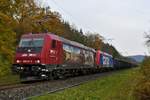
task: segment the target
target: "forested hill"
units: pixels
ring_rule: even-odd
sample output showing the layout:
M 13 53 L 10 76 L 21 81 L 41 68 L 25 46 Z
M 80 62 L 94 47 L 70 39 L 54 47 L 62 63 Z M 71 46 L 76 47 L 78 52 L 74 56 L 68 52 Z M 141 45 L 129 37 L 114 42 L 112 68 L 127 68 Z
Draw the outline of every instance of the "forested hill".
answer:
M 143 60 L 144 60 L 146 56 L 144 55 L 133 55 L 135 56 L 130 56 L 128 57 L 137 61 L 139 63 L 143 62 Z
M 106 44 L 103 41 L 103 37 L 98 34 L 100 33 L 93 33 L 89 32 L 87 33 L 83 33 L 82 29 L 79 30 L 62 19 L 61 16 L 58 12 L 52 12 L 49 8 L 51 7 L 44 7 L 46 8 L 39 7 L 35 1 L 33 0 L 1 0 L 0 3 L 0 76 L 11 73 L 10 72 L 10 67 L 13 60 L 13 58 L 15 51 L 16 46 L 19 40 L 21 35 L 26 33 L 33 32 L 31 33 L 47 32 L 51 32 L 58 35 L 68 39 L 71 40 L 79 42 L 87 46 L 107 52 L 112 55 L 116 57 L 121 57 L 121 56 L 116 49 L 112 45 Z

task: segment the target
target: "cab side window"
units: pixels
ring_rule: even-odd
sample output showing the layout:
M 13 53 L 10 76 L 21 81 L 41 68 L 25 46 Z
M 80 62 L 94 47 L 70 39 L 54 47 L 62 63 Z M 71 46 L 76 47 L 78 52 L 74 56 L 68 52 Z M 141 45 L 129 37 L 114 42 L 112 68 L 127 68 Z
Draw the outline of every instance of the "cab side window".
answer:
M 52 40 L 51 48 L 52 47 L 54 50 L 56 47 L 56 40 Z

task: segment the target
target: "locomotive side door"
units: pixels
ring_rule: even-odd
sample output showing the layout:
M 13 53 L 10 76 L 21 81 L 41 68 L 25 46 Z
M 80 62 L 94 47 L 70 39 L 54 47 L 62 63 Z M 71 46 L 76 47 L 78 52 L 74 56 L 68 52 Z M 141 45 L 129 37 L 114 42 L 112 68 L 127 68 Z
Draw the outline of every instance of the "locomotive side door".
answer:
M 52 64 L 59 64 L 61 59 L 60 54 L 61 56 L 61 42 L 53 39 L 52 41 L 51 39 L 51 43 L 49 51 L 49 63 Z

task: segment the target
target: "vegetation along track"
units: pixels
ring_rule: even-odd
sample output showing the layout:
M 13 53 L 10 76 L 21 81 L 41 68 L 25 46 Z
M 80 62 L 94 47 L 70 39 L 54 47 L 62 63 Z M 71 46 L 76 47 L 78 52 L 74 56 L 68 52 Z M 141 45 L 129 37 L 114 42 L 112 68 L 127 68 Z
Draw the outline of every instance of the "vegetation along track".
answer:
M 26 84 L 22 84 L 6 86 L 0 88 L 0 100 L 19 100 L 23 99 L 25 100 L 30 98 L 30 97 L 42 95 L 44 93 L 52 93 L 58 91 L 64 90 L 64 89 L 76 86 L 92 80 L 94 80 L 98 78 L 106 76 L 116 72 L 117 71 L 112 71 L 114 72 L 108 72 L 95 74 L 83 76 L 81 76 L 70 78 L 63 80 L 56 80 L 40 82 L 37 82 L 29 84 L 30 83 Z

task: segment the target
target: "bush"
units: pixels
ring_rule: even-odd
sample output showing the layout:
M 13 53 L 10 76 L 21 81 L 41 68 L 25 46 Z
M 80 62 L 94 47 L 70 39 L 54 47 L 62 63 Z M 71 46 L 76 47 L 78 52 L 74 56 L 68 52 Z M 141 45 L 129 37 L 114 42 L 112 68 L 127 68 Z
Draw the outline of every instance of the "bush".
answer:
M 4 14 L 0 12 L 0 77 L 2 77 L 2 76 L 10 74 L 11 70 L 10 72 L 10 68 L 12 61 L 15 49 L 16 35 L 15 31 L 14 33 L 11 27 L 12 25 L 11 23 L 12 21 L 13 20 Z
M 135 88 L 134 95 L 136 99 L 137 100 L 150 100 L 150 58 L 146 58 L 143 62 L 140 69 L 140 73 L 138 77 L 138 83 L 137 83 Z

